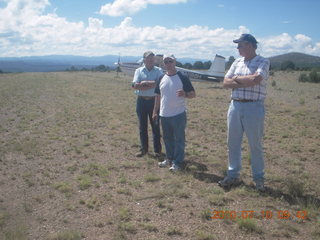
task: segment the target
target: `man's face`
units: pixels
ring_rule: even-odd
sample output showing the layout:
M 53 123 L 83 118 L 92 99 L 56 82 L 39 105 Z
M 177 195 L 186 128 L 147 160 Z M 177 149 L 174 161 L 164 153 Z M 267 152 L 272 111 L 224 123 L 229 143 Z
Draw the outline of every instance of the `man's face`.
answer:
M 251 44 L 247 42 L 239 42 L 237 48 L 241 57 L 242 56 L 244 57 L 248 55 L 248 52 L 249 54 L 251 50 L 250 46 L 251 48 Z
M 148 57 L 144 59 L 145 66 L 149 69 L 153 68 L 155 63 L 154 58 L 154 56 L 153 55 L 149 55 Z
M 175 67 L 175 60 L 170 58 L 166 58 L 165 60 L 164 58 L 164 63 L 165 67 L 167 70 L 171 69 Z

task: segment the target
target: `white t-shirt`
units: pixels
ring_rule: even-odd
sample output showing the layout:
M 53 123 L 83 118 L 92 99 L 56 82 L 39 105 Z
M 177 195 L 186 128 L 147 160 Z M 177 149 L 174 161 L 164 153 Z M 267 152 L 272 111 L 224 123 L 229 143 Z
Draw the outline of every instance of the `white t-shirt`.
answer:
M 178 74 L 171 76 L 165 74 L 161 80 L 156 88 L 155 92 L 161 95 L 160 108 L 160 117 L 170 117 L 178 115 L 186 111 L 186 103 L 184 97 L 178 97 L 176 92 L 182 89 L 186 92 L 195 91 L 189 79 L 188 78 L 180 79 Z

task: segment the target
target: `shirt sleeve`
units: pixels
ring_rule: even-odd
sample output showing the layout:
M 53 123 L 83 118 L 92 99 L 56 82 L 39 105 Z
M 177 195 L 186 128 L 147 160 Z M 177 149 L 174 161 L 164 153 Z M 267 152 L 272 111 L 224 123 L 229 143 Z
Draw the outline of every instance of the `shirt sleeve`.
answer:
M 256 72 L 263 77 L 263 78 L 265 81 L 268 77 L 269 69 L 270 65 L 270 61 L 267 59 L 263 59 L 263 60 L 259 65 Z
M 225 76 L 225 78 L 232 78 L 234 75 L 237 63 L 238 63 L 238 59 L 234 61 L 228 71 Z
M 135 70 L 134 78 L 133 79 L 133 83 L 137 83 L 141 82 L 140 79 L 140 69 L 139 68 Z
M 161 79 L 165 76 L 162 74 L 158 79 L 157 81 L 156 79 L 156 86 L 154 92 L 155 93 L 159 95 L 160 95 L 160 83 Z
M 195 91 L 195 90 L 190 80 L 187 76 L 182 74 L 181 72 L 179 75 L 179 76 L 182 82 L 183 86 L 183 90 L 186 92 L 188 92 Z

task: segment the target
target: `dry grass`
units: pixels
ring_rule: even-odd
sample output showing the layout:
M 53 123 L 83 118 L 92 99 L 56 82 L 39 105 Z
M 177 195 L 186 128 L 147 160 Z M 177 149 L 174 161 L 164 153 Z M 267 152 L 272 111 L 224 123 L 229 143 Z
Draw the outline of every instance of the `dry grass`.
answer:
M 186 156 L 186 168 L 182 173 L 170 174 L 168 169 L 158 169 L 156 160 L 150 155 L 135 159 L 134 154 L 138 148 L 137 118 L 135 112 L 135 97 L 130 88 L 131 78 L 121 75 L 117 79 L 114 73 L 80 72 L 76 73 L 32 73 L 0 75 L 0 224 L 0 239 L 88 239 L 92 240 L 119 239 L 245 239 L 312 239 L 319 236 L 319 232 L 315 226 L 319 226 L 320 178 L 318 171 L 320 163 L 320 84 L 298 83 L 299 73 L 286 73 L 276 72 L 269 81 L 268 90 L 265 143 L 267 193 L 258 194 L 252 187 L 250 160 L 247 142 L 243 144 L 243 185 L 226 191 L 218 187 L 217 182 L 225 175 L 227 160 L 226 137 L 226 114 L 229 102 L 229 90 L 222 89 L 220 84 L 201 82 L 194 83 L 198 97 L 189 101 Z M 239 217 L 235 219 L 210 219 L 215 211 L 235 211 Z M 278 219 L 278 210 L 284 217 L 284 211 L 289 211 L 292 215 L 301 210 L 309 213 L 305 221 L 298 218 Z M 243 219 L 240 214 L 248 210 L 255 211 L 253 218 Z M 270 219 L 262 218 L 261 211 L 271 211 L 274 216 Z

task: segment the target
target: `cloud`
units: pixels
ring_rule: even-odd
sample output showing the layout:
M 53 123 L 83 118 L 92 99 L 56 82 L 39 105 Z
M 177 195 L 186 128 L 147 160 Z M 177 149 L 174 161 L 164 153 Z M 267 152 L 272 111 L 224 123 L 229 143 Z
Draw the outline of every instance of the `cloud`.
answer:
M 100 14 L 105 15 L 114 16 L 118 16 L 131 15 L 140 11 L 146 8 L 150 4 L 156 5 L 165 4 L 170 4 L 185 3 L 189 0 L 116 0 L 112 3 L 109 3 L 102 6 L 99 12 Z
M 263 39 L 262 39 L 261 43 L 263 46 L 263 53 L 267 55 L 268 56 L 272 56 L 285 53 L 292 52 L 301 52 L 309 54 L 319 55 L 320 53 L 319 43 L 314 43 L 311 38 L 307 36 L 302 34 L 298 34 L 294 36 L 290 36 L 287 32 L 277 36 L 270 36 Z
M 111 27 L 105 27 L 102 19 L 90 17 L 86 22 L 71 22 L 64 18 L 60 17 L 55 13 L 45 13 L 45 9 L 50 3 L 46 0 L 9 0 L 4 8 L 0 8 L 0 56 L 23 56 L 40 55 L 63 54 L 93 56 L 98 56 L 112 54 L 118 54 L 136 56 L 140 56 L 143 51 L 150 49 L 157 53 L 173 52 L 178 58 L 185 57 L 193 57 L 203 59 L 211 59 L 216 53 L 225 56 L 238 56 L 238 52 L 232 40 L 240 35 L 251 31 L 245 26 L 240 26 L 234 29 L 216 28 L 211 28 L 207 26 L 193 25 L 185 27 L 176 27 L 168 28 L 163 26 L 141 27 L 135 25 L 132 17 L 126 17 L 118 25 Z M 320 43 L 316 43 L 308 36 L 301 34 L 293 36 L 287 33 L 277 35 L 258 38 L 259 44 L 257 52 L 264 56 L 271 56 L 292 51 L 303 52 L 320 56 Z M 158 2 L 154 0 L 149 2 Z

